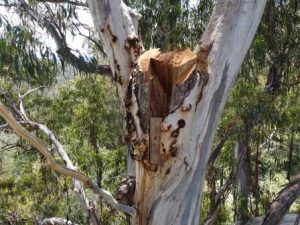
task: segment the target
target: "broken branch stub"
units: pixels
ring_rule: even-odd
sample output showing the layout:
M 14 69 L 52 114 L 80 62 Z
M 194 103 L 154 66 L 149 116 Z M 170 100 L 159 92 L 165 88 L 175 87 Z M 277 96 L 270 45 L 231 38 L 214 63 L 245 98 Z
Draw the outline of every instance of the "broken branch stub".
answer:
M 161 53 L 157 58 L 152 58 L 152 67 L 154 74 L 158 77 L 165 88 L 174 84 L 179 84 L 184 82 L 192 73 L 195 70 L 196 66 L 197 55 L 193 53 L 189 48 L 184 50 L 178 50 L 165 53 Z M 170 90 L 166 90 L 167 92 Z
M 198 56 L 189 49 L 178 50 L 165 53 L 161 53 L 158 49 L 152 49 L 140 56 L 138 64 L 138 69 L 140 72 L 132 79 L 136 79 L 139 84 L 143 86 L 142 90 L 148 90 L 141 92 L 141 88 L 138 89 L 137 96 L 139 104 L 139 115 L 144 123 L 150 124 L 146 126 L 142 126 L 149 128 L 143 131 L 149 134 L 149 141 L 147 148 L 149 152 L 147 150 L 147 156 L 143 153 L 148 162 L 152 165 L 162 165 L 162 157 L 160 151 L 160 136 L 161 124 L 163 120 L 170 112 L 171 105 L 174 105 L 174 99 L 177 99 L 175 104 L 180 105 L 179 100 L 177 100 L 182 98 L 174 98 L 173 95 L 183 94 L 185 97 L 184 93 L 177 93 L 181 86 L 186 86 L 192 75 L 197 68 Z M 142 101 L 141 99 L 146 99 L 146 101 Z M 140 98 L 142 94 L 144 98 Z M 141 75 L 143 79 L 140 78 Z
M 148 85 L 149 91 L 148 95 L 149 103 L 150 117 L 161 117 L 163 118 L 168 115 L 170 107 L 171 99 L 174 85 L 179 85 L 183 83 L 190 78 L 193 72 L 197 67 L 197 55 L 193 53 L 190 49 L 178 50 L 173 51 L 165 53 L 160 53 L 157 49 L 153 49 L 146 52 L 140 57 L 139 64 L 139 68 L 144 74 L 147 78 Z

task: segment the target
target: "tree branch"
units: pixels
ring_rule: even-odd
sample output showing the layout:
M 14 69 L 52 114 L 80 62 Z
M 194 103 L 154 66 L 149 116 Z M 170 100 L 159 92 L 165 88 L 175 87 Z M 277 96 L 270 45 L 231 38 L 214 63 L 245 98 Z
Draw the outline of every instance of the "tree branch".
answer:
M 97 194 L 98 194 L 108 202 L 112 207 L 117 209 L 135 218 L 136 210 L 132 207 L 127 206 L 119 204 L 113 197 L 109 192 L 97 186 L 98 185 L 89 178 L 83 174 L 77 171 L 73 168 L 69 168 L 66 166 L 57 164 L 53 156 L 44 144 L 40 142 L 40 140 L 34 135 L 28 131 L 16 121 L 16 120 L 4 105 L 0 101 L 0 114 L 12 128 L 16 134 L 20 136 L 24 139 L 28 141 L 47 159 L 47 163 L 44 165 L 63 175 L 69 176 L 75 179 L 80 181 L 93 190 Z M 54 134 L 49 133 L 49 138 Z
M 139 34 L 138 33 L 138 22 L 141 17 L 136 11 L 130 8 L 121 0 L 110 1 L 94 0 L 87 0 L 94 21 L 94 25 L 97 30 L 102 41 L 104 50 L 107 55 L 112 73 L 113 78 L 117 83 L 118 92 L 121 99 L 124 100 L 126 94 L 130 76 L 132 69 L 136 63 L 137 58 L 139 57 L 143 49 Z
M 288 183 L 278 194 L 277 196 L 272 203 L 269 210 L 264 219 L 262 225 L 279 225 L 282 220 L 285 214 L 286 214 L 290 207 L 294 202 L 300 195 L 300 174 L 298 174 L 295 178 Z
M 45 28 L 54 40 L 57 46 L 57 54 L 65 60 L 80 71 L 91 73 L 96 73 L 109 76 L 111 75 L 111 71 L 107 65 L 98 65 L 92 61 L 87 61 L 82 58 L 75 55 L 68 46 L 66 42 L 65 37 L 58 29 L 56 24 L 32 9 L 24 0 L 21 0 L 21 6 L 28 15 L 36 22 L 37 22 L 40 27 Z
M 230 134 L 234 128 L 235 128 L 237 123 L 240 119 L 239 117 L 238 117 L 231 121 L 223 134 L 221 139 L 217 146 L 214 148 L 212 152 L 208 161 L 208 167 L 212 166 L 220 153 L 225 144 L 227 139 L 228 139 Z
M 55 3 L 59 4 L 57 3 L 67 3 L 72 5 L 84 7 L 88 7 L 87 3 L 85 2 L 78 1 L 62 0 L 38 0 L 38 2 L 44 2 Z
M 39 89 L 40 88 L 35 88 L 35 89 L 27 91 L 27 92 L 19 97 L 19 107 L 20 111 L 19 112 L 21 117 L 25 119 L 31 127 L 31 128 L 38 129 L 48 137 L 48 138 L 55 147 L 57 151 L 62 158 L 66 164 L 67 167 L 72 170 L 77 171 L 77 169 L 73 164 L 60 142 L 57 139 L 51 130 L 46 127 L 45 125 L 34 122 L 29 119 L 27 115 L 23 106 L 23 101 L 24 97 L 33 92 Z M 80 182 L 77 180 L 73 178 L 74 190 L 81 206 L 84 211 L 93 225 L 101 225 L 101 223 L 99 219 L 95 210 L 90 208 L 90 203 L 87 199 L 85 195 L 85 192 Z
M 8 126 L 8 124 L 2 124 L 4 125 L 0 125 L 0 130 Z

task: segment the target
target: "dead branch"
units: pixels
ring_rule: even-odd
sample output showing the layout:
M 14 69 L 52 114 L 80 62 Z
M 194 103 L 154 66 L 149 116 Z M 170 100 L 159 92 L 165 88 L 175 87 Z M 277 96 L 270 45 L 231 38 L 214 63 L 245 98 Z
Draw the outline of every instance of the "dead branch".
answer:
M 86 2 L 78 1 L 74 0 L 76 1 L 64 0 L 38 0 L 38 2 L 46 2 L 59 4 L 60 3 L 65 3 L 70 4 L 75 6 L 88 7 L 87 3 Z
M 75 167 L 61 144 L 50 129 L 48 129 L 45 125 L 34 122 L 28 118 L 23 105 L 23 99 L 29 94 L 39 89 L 40 88 L 35 88 L 35 89 L 27 91 L 24 95 L 19 95 L 19 107 L 20 111 L 19 112 L 21 117 L 25 119 L 31 127 L 31 128 L 40 130 L 43 134 L 44 133 L 55 147 L 55 148 L 66 164 L 68 168 L 77 171 L 77 168 Z M 84 189 L 79 181 L 73 178 L 74 190 L 81 206 L 84 211 L 93 225 L 101 225 L 101 223 L 95 210 L 91 210 L 90 207 L 89 202 L 86 197 Z
M 6 121 L 10 125 L 14 132 L 25 140 L 29 141 L 33 147 L 34 147 L 45 157 L 47 161 L 44 165 L 59 173 L 63 175 L 68 176 L 80 181 L 85 185 L 93 190 L 97 194 L 98 194 L 109 203 L 112 207 L 117 209 L 127 214 L 132 216 L 134 218 L 136 214 L 136 209 L 132 207 L 126 206 L 118 203 L 113 197 L 111 193 L 101 188 L 94 182 L 89 178 L 83 174 L 75 170 L 64 165 L 59 165 L 55 160 L 53 156 L 45 145 L 34 135 L 27 130 L 21 125 L 20 125 L 6 107 L 0 101 L 0 114 Z M 53 133 L 48 131 L 49 137 L 52 138 L 54 137 Z M 44 129 L 46 128 L 41 126 L 39 127 Z

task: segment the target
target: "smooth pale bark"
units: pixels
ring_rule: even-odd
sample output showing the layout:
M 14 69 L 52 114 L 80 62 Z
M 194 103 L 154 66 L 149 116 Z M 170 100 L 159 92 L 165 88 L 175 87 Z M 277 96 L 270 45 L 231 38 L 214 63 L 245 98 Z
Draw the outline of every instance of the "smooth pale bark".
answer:
M 135 225 L 164 225 L 168 224 L 179 225 L 195 225 L 199 223 L 199 206 L 205 172 L 217 123 L 226 102 L 229 91 L 233 84 L 237 73 L 250 46 L 262 15 L 266 0 L 222 0 L 216 1 L 210 21 L 199 45 L 194 51 L 197 56 L 197 65 L 192 77 L 188 80 L 191 85 L 187 86 L 185 82 L 174 85 L 172 96 L 171 108 L 167 114 L 162 117 L 161 133 L 158 137 L 161 143 L 161 150 L 162 164 L 157 166 L 149 164 L 145 158 L 145 153 L 149 154 L 149 115 L 146 109 L 149 103 L 146 97 L 149 86 L 143 82 L 136 82 L 139 71 L 146 77 L 145 73 L 136 65 L 142 52 L 141 41 L 137 33 L 139 16 L 136 12 L 129 8 L 120 0 L 88 0 L 89 5 L 96 28 L 102 40 L 113 74 L 113 78 L 117 83 L 119 96 L 126 106 L 128 134 L 133 146 L 133 156 L 139 156 L 136 162 L 136 184 L 135 203 L 138 213 Z M 145 118 L 140 117 L 141 111 L 145 113 Z M 160 55 L 159 53 L 151 58 L 156 59 Z M 172 78 L 176 74 L 171 74 Z M 138 98 L 139 93 L 142 98 Z
M 66 219 L 57 217 L 50 217 L 52 218 L 48 218 L 44 219 L 41 225 L 72 225 L 74 224 L 70 221 Z

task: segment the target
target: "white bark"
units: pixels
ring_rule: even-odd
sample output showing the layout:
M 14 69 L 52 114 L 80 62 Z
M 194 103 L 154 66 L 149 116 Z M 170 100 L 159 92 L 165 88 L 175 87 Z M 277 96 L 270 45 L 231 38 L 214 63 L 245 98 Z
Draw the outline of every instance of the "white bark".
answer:
M 177 225 L 196 225 L 199 221 L 199 206 L 206 166 L 218 120 L 226 102 L 229 91 L 233 84 L 236 76 L 254 36 L 263 12 L 266 0 L 217 0 L 208 26 L 201 40 L 202 44 L 196 47 L 195 51 L 199 60 L 195 74 L 195 84 L 176 110 L 171 112 L 164 118 L 161 135 L 161 153 L 164 163 L 156 170 L 147 166 L 144 161 L 136 161 L 136 191 L 135 202 L 138 210 L 137 225 L 164 225 L 168 224 Z M 138 110 L 141 109 L 141 103 L 137 102 L 137 97 L 134 92 L 134 88 L 129 87 L 131 75 L 136 69 L 135 64 L 141 49 L 141 44 L 137 34 L 137 23 L 140 16 L 130 9 L 120 0 L 88 0 L 96 28 L 101 36 L 115 79 L 118 83 L 119 94 L 122 100 L 126 100 L 126 95 L 130 94 L 131 103 L 127 110 L 132 116 L 134 127 L 134 138 L 137 143 L 144 141 L 144 146 L 138 145 L 134 150 L 141 151 L 147 151 L 148 133 L 141 128 L 141 121 L 137 114 Z M 204 62 L 204 68 L 198 65 Z M 130 40 L 135 40 L 132 46 Z M 208 84 L 206 81 L 208 72 Z M 208 46 L 212 45 L 211 51 Z
M 47 218 L 43 220 L 42 225 L 72 225 L 74 224 L 70 221 L 63 218 L 55 217 L 50 217 L 52 218 Z
M 142 48 L 139 41 L 138 30 L 138 21 L 141 17 L 141 15 L 125 5 L 122 0 L 87 0 L 94 22 L 94 24 L 102 40 L 104 49 L 107 55 L 114 79 L 117 82 L 119 95 L 123 101 L 124 99 L 129 80 L 129 76 L 131 73 L 131 68 L 136 61 Z

